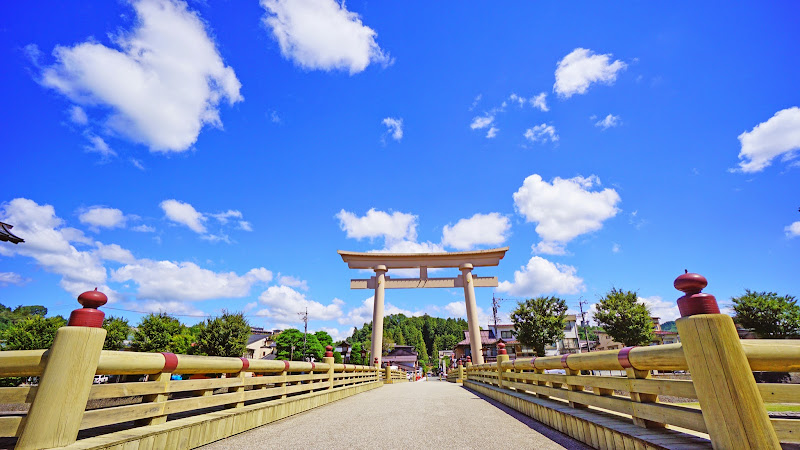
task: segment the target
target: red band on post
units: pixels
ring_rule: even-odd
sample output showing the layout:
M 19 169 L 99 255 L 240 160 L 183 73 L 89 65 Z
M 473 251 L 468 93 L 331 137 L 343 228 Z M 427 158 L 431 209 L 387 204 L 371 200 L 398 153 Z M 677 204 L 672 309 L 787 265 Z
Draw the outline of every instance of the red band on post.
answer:
M 621 366 L 625 369 L 633 367 L 629 359 L 629 354 L 631 350 L 636 347 L 625 347 L 619 351 L 618 356 L 618 360 Z
M 162 371 L 164 373 L 171 373 L 177 368 L 178 364 L 178 359 L 176 355 L 172 353 L 166 352 L 161 352 L 165 359 L 165 362 Z
M 247 358 L 243 357 L 241 357 L 242 365 L 241 371 L 244 371 L 248 369 L 250 365 L 249 361 Z
M 311 367 L 312 365 L 311 370 L 313 371 L 315 368 L 315 363 L 313 362 L 311 362 Z
M 568 354 L 566 354 L 562 356 L 561 361 L 562 368 L 569 369 L 567 359 L 570 355 Z
M 535 362 L 537 358 L 538 357 L 534 356 L 531 361 L 531 364 L 534 369 L 536 369 L 536 367 Z
M 285 371 L 289 371 L 288 370 L 290 366 L 290 365 L 289 361 L 284 361 L 285 369 Z

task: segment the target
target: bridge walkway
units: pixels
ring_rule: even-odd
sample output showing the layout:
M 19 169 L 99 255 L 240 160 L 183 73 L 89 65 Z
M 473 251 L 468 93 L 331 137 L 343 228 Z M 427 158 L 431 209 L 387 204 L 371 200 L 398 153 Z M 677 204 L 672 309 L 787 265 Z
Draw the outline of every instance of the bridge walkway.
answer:
M 403 449 L 414 448 L 437 449 L 476 449 L 499 448 L 538 449 L 587 449 L 591 448 L 501 404 L 471 392 L 456 384 L 435 380 L 421 382 L 393 384 L 363 393 L 203 446 L 202 450 L 247 449 Z

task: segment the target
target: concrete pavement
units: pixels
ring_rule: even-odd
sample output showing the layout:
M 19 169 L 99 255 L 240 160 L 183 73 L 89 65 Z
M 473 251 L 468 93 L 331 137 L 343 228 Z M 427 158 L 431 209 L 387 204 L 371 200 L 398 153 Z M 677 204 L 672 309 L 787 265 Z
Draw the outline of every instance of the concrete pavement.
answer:
M 411 448 L 440 449 L 507 448 L 530 449 L 590 449 L 583 444 L 505 406 L 483 398 L 455 384 L 435 380 L 421 382 L 386 385 L 234 436 L 200 448 L 205 450 L 242 449 L 406 449 Z

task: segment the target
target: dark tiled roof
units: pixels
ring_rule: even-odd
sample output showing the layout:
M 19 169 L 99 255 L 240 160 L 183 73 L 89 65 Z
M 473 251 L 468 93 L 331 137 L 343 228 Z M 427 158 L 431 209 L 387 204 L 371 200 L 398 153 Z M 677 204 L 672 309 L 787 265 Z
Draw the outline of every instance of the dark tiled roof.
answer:
M 496 340 L 494 333 L 490 330 L 480 330 L 481 344 L 484 345 L 493 344 Z M 469 333 L 466 329 L 464 332 L 465 339 L 458 343 L 457 345 L 471 345 L 470 342 Z
M 21 238 L 15 235 L 10 231 L 14 226 L 1 222 L 0 223 L 0 241 L 5 241 L 10 242 L 14 244 L 17 244 L 25 241 Z
M 263 341 L 266 337 L 266 335 L 262 334 L 251 334 L 248 338 L 247 344 L 245 345 L 249 345 L 260 340 Z

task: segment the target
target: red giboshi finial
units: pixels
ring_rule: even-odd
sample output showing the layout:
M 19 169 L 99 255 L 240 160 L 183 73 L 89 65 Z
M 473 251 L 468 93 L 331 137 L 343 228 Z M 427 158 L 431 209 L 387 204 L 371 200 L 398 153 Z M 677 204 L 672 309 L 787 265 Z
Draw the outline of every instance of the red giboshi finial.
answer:
M 471 356 L 467 356 L 467 361 L 468 363 L 472 362 L 471 360 Z
M 685 295 L 678 299 L 677 302 L 681 317 L 687 317 L 699 314 L 719 314 L 720 312 L 715 296 L 701 292 L 708 284 L 706 278 L 701 275 L 694 273 L 689 273 L 687 269 L 685 273 L 677 277 L 674 282 L 674 287 L 678 290 L 684 292 Z
M 506 355 L 507 353 L 507 351 L 505 349 L 506 346 L 505 343 L 501 342 L 497 344 L 498 350 L 498 354 L 501 355 Z
M 333 357 L 333 352 L 332 354 L 333 347 L 329 345 L 325 347 L 326 351 L 324 355 L 326 357 Z
M 72 312 L 67 326 L 79 326 L 101 328 L 104 318 L 104 313 L 97 308 L 107 303 L 108 299 L 106 295 L 96 289 L 93 291 L 88 291 L 83 293 L 78 296 L 78 301 L 83 307 Z

